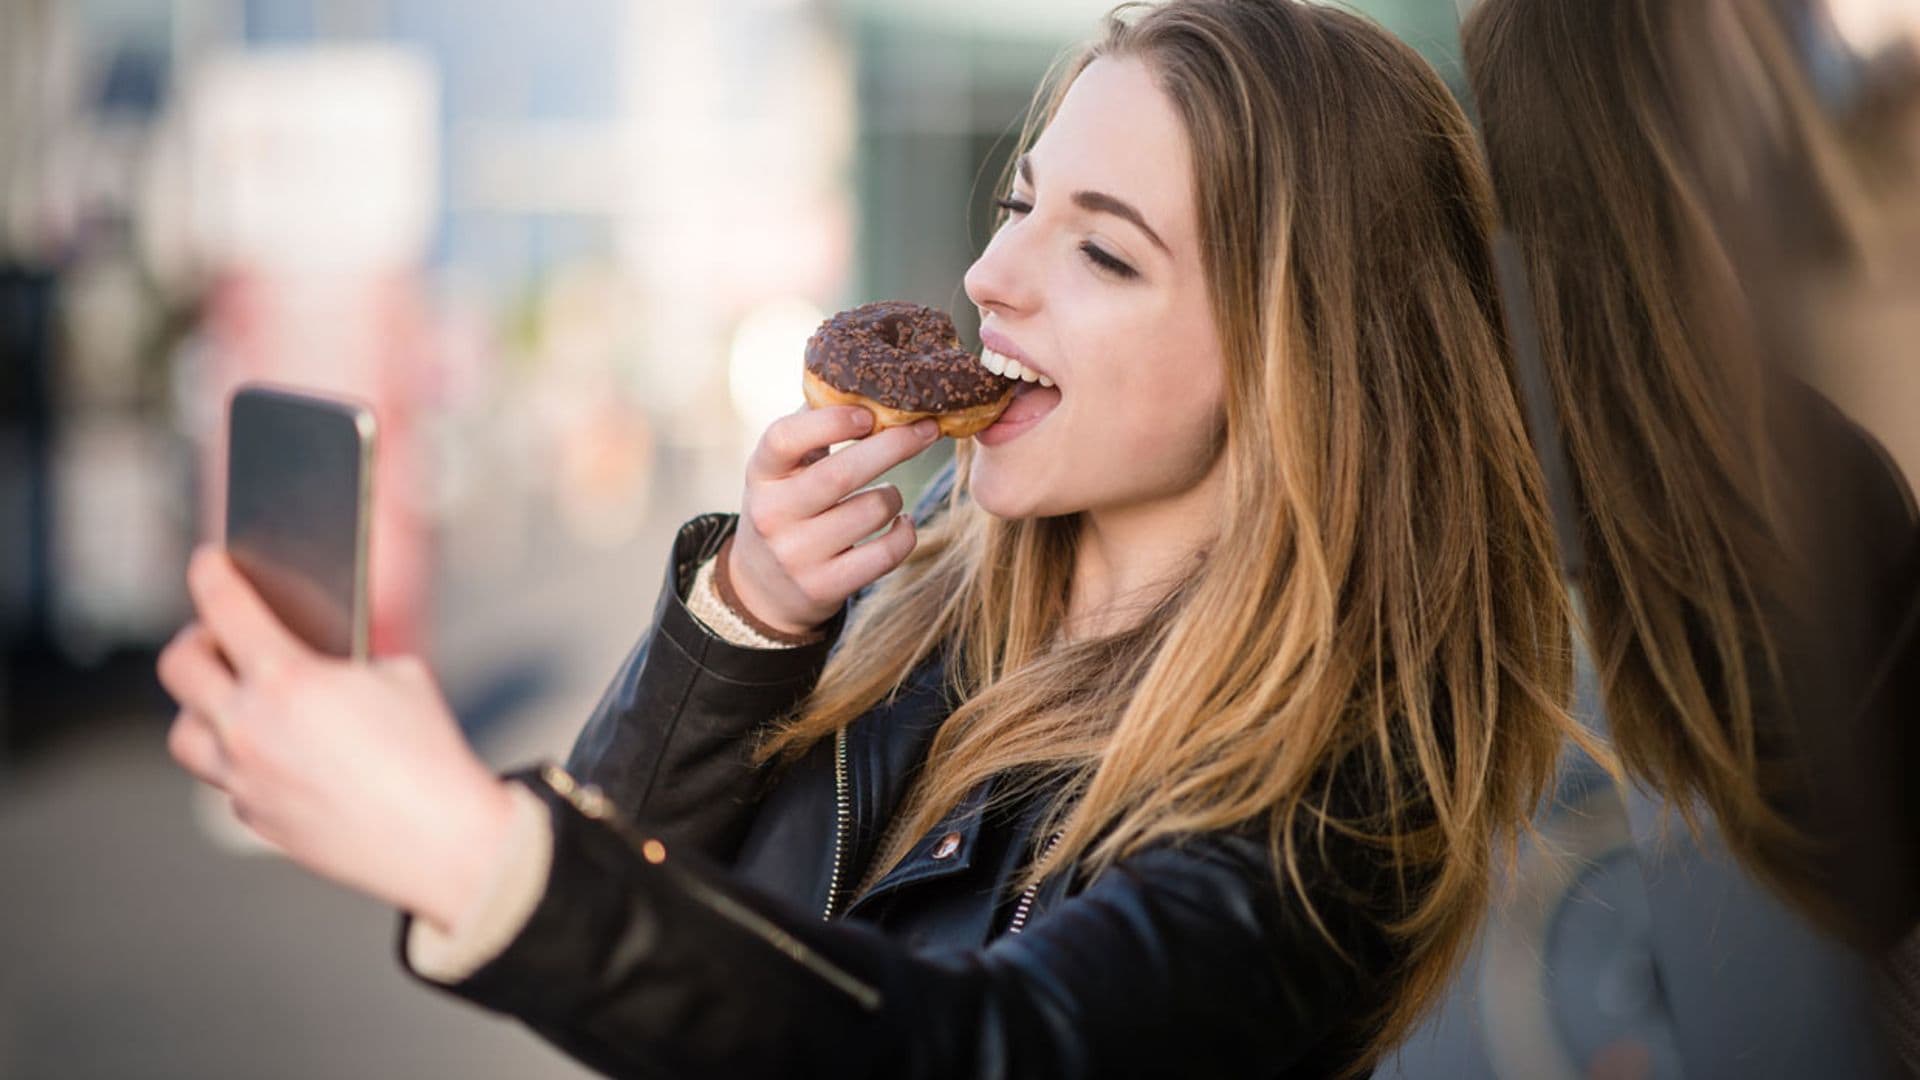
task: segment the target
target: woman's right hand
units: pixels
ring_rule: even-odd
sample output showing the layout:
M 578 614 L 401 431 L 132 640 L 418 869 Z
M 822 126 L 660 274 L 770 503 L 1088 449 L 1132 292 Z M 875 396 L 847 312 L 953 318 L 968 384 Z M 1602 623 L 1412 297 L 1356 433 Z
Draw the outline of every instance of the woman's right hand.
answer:
M 850 596 L 902 563 L 917 542 L 913 523 L 902 513 L 902 494 L 892 484 L 865 487 L 889 469 L 928 448 L 939 436 L 937 422 L 926 420 L 870 435 L 873 415 L 859 406 L 837 406 L 797 411 L 770 424 L 748 461 L 741 513 L 727 568 L 733 591 L 753 616 L 777 630 L 801 635 L 830 619 Z M 836 453 L 827 452 L 832 444 L 853 439 L 860 440 Z M 884 527 L 888 531 L 866 543 L 858 542 Z

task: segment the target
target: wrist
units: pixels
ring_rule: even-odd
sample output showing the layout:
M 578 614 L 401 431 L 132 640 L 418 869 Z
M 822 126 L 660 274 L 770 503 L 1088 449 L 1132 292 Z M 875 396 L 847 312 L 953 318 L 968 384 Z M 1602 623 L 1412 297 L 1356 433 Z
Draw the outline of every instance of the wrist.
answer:
M 430 871 L 422 881 L 419 901 L 410 906 L 414 914 L 442 933 L 455 934 L 484 899 L 496 870 L 506 855 L 514 808 L 508 782 L 483 772 L 483 782 L 477 784 L 461 809 L 447 813 L 448 830 L 442 838 L 443 852 L 436 871 Z
M 743 586 L 751 594 L 751 583 L 742 581 L 734 572 L 731 562 L 737 533 L 725 539 L 715 559 L 714 572 L 714 585 L 721 602 L 757 633 L 781 645 L 797 645 L 811 643 L 821 636 L 818 628 L 825 618 L 799 627 L 789 620 L 766 616 L 766 607 L 755 596 L 743 594 Z

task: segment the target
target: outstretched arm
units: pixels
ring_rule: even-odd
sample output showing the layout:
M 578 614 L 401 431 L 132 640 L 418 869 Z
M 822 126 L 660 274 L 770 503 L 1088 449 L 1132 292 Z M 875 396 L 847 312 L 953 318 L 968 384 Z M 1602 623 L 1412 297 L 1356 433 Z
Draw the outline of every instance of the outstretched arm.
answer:
M 1383 938 L 1357 919 L 1347 898 L 1324 906 L 1347 957 L 1321 936 L 1292 893 L 1278 890 L 1263 835 L 1213 833 L 1129 858 L 1016 934 L 985 948 L 917 954 L 858 922 L 825 923 L 783 900 L 743 887 L 706 863 L 624 823 L 598 793 L 551 769 L 524 778 L 551 823 L 545 880 L 518 930 L 491 959 L 445 986 L 462 997 L 518 1017 L 581 1060 L 611 1074 L 745 1078 L 814 1075 L 918 1078 L 1273 1075 L 1349 1048 L 1340 1042 L 1378 1001 L 1375 991 L 1389 960 Z

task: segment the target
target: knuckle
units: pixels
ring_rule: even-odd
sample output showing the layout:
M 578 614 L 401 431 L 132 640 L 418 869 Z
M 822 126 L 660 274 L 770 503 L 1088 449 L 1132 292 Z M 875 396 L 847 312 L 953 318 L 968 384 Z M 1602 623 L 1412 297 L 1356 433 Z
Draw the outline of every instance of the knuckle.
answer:
M 229 724 L 222 734 L 222 745 L 227 760 L 237 767 L 243 768 L 257 761 L 259 754 L 259 745 L 247 724 Z
M 797 548 L 797 541 L 789 534 L 784 533 L 767 538 L 767 547 L 775 563 L 784 571 L 791 573 L 800 563 L 800 553 Z
M 916 532 L 911 520 L 903 520 L 900 524 L 892 529 L 883 539 L 894 556 L 892 562 L 896 564 L 905 559 L 915 546 L 917 541 Z
M 181 657 L 181 647 L 177 638 L 162 649 L 156 661 L 155 669 L 160 682 L 170 691 L 177 687 Z
M 850 473 L 856 469 L 865 452 L 862 443 L 855 443 L 837 451 L 828 453 L 808 469 L 809 475 L 827 483 L 840 483 Z
M 896 457 L 902 458 L 911 456 L 925 446 L 925 441 L 912 424 L 890 428 L 886 434 L 892 439 L 889 445 L 890 452 Z
M 751 502 L 743 508 L 742 516 L 756 535 L 764 538 L 774 531 L 775 522 L 772 515 L 763 502 L 757 500 Z
M 900 507 L 900 495 L 889 486 L 868 491 L 865 500 L 865 516 L 868 520 L 883 521 L 892 516 Z
M 190 728 L 192 722 L 183 711 L 177 714 L 167 733 L 166 746 L 170 757 L 179 764 L 191 767 L 194 763 L 192 756 L 193 733 Z
M 830 457 L 816 467 L 815 480 L 816 498 L 829 503 L 844 497 L 857 483 L 857 473 L 854 467 L 857 458 L 850 462 L 848 451 Z
M 782 459 L 791 457 L 798 453 L 790 422 L 793 418 L 783 418 L 771 424 L 764 433 L 762 439 L 762 446 L 771 456 Z
M 797 590 L 805 602 L 812 607 L 820 607 L 832 602 L 830 585 L 817 574 L 809 574 L 795 581 Z
M 861 585 L 867 584 L 888 570 L 895 562 L 894 554 L 889 545 L 879 540 L 862 545 L 853 552 L 849 562 L 849 572 L 856 577 Z

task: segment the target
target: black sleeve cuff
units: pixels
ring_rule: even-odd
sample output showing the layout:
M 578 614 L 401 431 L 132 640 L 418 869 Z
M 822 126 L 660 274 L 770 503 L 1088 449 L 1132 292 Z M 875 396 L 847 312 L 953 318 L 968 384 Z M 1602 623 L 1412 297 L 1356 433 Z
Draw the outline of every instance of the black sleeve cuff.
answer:
M 712 676 L 745 686 L 772 686 L 802 682 L 810 690 L 846 622 L 847 605 L 820 628 L 822 636 L 818 641 L 782 650 L 757 649 L 733 644 L 706 627 L 686 605 L 698 566 L 717 555 L 738 524 L 736 514 L 705 514 L 688 521 L 677 536 L 655 617 L 661 633 Z

